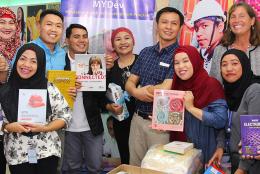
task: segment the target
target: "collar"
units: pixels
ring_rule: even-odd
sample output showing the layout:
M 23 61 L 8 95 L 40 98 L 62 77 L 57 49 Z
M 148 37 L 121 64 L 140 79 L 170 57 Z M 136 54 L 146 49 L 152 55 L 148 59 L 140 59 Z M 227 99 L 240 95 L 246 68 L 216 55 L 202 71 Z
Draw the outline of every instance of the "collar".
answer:
M 51 51 L 39 36 L 35 41 L 36 43 L 40 43 L 39 44 L 43 49 L 47 51 L 51 54 L 55 54 L 59 48 L 58 44 L 56 43 L 54 47 L 54 51 L 52 53 Z
M 75 63 L 75 59 L 72 58 L 69 53 L 69 49 L 67 53 L 69 59 L 72 64 Z
M 164 50 L 165 50 L 170 53 L 171 53 L 178 47 L 179 47 L 178 41 L 176 41 L 176 42 L 164 48 L 163 47 L 161 51 Z M 154 47 L 154 49 L 158 52 L 160 52 L 160 48 L 159 43 L 158 41 L 157 43 Z

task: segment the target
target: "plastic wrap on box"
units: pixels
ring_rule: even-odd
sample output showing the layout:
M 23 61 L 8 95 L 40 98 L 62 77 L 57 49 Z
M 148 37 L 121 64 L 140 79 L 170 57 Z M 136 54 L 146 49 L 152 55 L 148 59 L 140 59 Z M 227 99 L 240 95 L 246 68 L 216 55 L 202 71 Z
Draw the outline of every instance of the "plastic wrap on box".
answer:
M 142 161 L 141 167 L 144 168 L 155 170 L 167 173 L 168 174 L 193 174 L 198 172 L 201 168 L 202 167 L 200 162 L 201 150 L 195 149 L 195 148 L 188 151 L 183 155 L 165 151 L 163 149 L 163 145 L 154 145 L 149 149 L 144 158 Z

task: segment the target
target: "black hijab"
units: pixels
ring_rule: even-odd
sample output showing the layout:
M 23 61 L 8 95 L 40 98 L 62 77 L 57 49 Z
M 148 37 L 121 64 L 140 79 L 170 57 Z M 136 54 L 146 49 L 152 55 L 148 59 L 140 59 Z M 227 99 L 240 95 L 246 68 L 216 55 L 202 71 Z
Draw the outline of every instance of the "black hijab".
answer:
M 224 86 L 225 95 L 229 109 L 232 111 L 237 111 L 241 102 L 244 93 L 249 86 L 254 83 L 260 83 L 260 79 L 259 76 L 255 76 L 252 71 L 250 61 L 247 55 L 243 51 L 235 49 L 230 49 L 224 53 L 221 59 L 221 62 L 226 55 L 232 54 L 236 56 L 239 60 L 241 64 L 242 68 L 242 75 L 236 82 L 232 83 L 227 82 L 223 77 L 221 73 Z
M 19 89 L 47 89 L 47 84 L 48 82 L 45 76 L 46 63 L 46 59 L 44 50 L 40 47 L 37 45 L 33 43 L 29 43 L 24 45 L 17 51 L 16 58 L 10 76 L 9 81 L 5 84 L 3 86 L 0 90 L 0 101 L 6 117 L 9 122 L 16 122 L 18 113 Z M 31 77 L 27 79 L 24 79 L 20 77 L 17 71 L 17 63 L 23 53 L 28 50 L 32 50 L 36 53 L 37 65 L 37 69 L 35 74 Z M 47 117 L 52 114 L 51 109 L 49 98 L 49 96 L 47 93 L 47 108 L 46 113 Z

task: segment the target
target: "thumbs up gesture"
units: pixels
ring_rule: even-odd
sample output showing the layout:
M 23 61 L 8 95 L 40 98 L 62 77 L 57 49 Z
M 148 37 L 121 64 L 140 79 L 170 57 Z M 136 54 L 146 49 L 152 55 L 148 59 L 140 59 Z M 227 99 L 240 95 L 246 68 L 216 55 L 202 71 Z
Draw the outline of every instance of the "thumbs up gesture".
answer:
M 0 52 L 0 72 L 7 71 L 8 69 L 8 64 L 6 60 L 2 54 Z

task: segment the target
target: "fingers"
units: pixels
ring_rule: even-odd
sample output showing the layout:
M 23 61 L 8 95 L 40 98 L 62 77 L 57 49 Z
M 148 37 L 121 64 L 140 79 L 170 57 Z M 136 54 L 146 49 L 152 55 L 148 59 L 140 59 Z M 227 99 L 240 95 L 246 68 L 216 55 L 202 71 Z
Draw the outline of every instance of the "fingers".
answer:
M 75 85 L 76 89 L 80 89 L 81 87 L 81 82 L 77 80 L 76 79 Z

